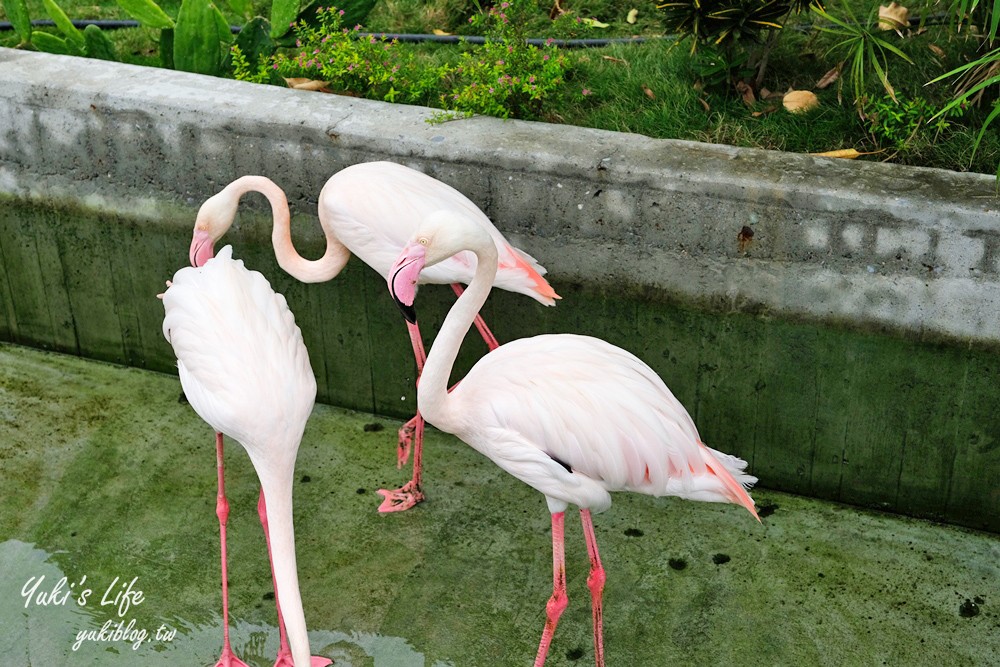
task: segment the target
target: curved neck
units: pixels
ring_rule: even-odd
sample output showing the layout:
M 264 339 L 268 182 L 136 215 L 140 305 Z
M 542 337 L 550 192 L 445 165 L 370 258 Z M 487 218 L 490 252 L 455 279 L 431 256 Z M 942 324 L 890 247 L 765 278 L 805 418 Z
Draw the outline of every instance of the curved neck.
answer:
M 332 279 L 344 268 L 350 256 L 350 251 L 328 230 L 324 229 L 326 240 L 326 249 L 324 254 L 319 260 L 307 260 L 298 253 L 292 243 L 290 227 L 290 213 L 286 196 L 282 190 L 268 178 L 257 176 L 244 176 L 230 184 L 229 188 L 234 188 L 237 199 L 247 192 L 254 191 L 261 193 L 267 198 L 271 206 L 273 219 L 272 244 L 279 266 L 288 273 L 300 281 L 308 283 L 322 282 Z
M 449 379 L 463 341 L 490 292 L 497 273 L 498 255 L 495 244 L 487 236 L 487 242 L 470 249 L 477 256 L 477 267 L 473 278 L 466 289 L 449 311 L 435 339 L 420 376 L 418 387 L 418 407 L 423 416 L 436 427 L 447 432 L 453 432 L 449 427 L 455 423 L 450 406 Z

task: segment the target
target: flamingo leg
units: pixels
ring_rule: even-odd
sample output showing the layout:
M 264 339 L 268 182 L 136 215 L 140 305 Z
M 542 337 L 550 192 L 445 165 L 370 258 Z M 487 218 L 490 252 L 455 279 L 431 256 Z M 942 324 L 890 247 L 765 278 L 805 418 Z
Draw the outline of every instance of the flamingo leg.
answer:
M 400 429 L 397 456 L 398 468 L 408 460 L 412 443 L 413 459 L 413 474 L 411 480 L 400 488 L 392 491 L 380 488 L 378 492 L 384 499 L 377 511 L 384 513 L 402 511 L 412 507 L 425 499 L 421 487 L 422 465 L 422 446 L 425 421 L 418 411 L 416 415 Z M 407 323 L 408 331 L 417 367 L 417 382 L 426 359 L 426 355 L 418 325 Z
M 592 602 L 595 660 L 597 667 L 604 667 L 602 596 L 606 578 L 605 571 L 601 563 L 594 531 L 590 509 L 581 509 L 580 513 L 590 561 L 590 573 L 587 580 L 588 587 L 591 593 Z
M 421 485 L 422 477 L 422 446 L 425 423 L 419 412 L 399 430 L 397 450 L 397 469 L 406 464 L 412 449 L 413 457 L 413 475 L 410 481 L 399 489 L 392 491 L 381 489 L 377 492 L 385 498 L 378 509 L 384 513 L 406 510 L 425 499 Z M 418 381 L 426 358 L 426 354 L 417 324 L 408 324 L 408 330 L 416 364 Z M 490 352 L 499 347 L 499 343 L 481 316 L 477 314 L 475 324 Z M 456 295 L 460 297 L 464 290 L 462 286 L 456 283 L 451 286 Z
M 217 466 L 218 486 L 216 514 L 220 525 L 221 561 L 223 613 L 224 644 L 220 658 L 215 667 L 248 667 L 246 663 L 235 656 L 230 645 L 228 607 L 228 580 L 227 563 L 226 524 L 228 519 L 229 507 L 224 488 L 223 444 L 223 433 L 216 433 Z
M 546 606 L 546 621 L 535 661 L 533 667 L 543 667 L 547 653 L 560 617 L 568 604 L 568 599 L 566 591 L 566 583 L 564 553 L 564 511 L 551 514 L 552 526 L 553 560 L 553 592 Z
M 277 582 L 275 577 L 266 510 L 265 498 L 263 489 L 260 490 L 258 505 L 258 513 L 264 532 L 267 546 L 269 561 L 271 565 L 272 581 L 275 593 L 275 601 L 277 614 L 279 634 L 279 650 L 274 667 L 295 667 L 288 641 L 277 592 Z M 311 667 L 325 667 L 332 664 L 332 660 L 319 656 L 311 656 Z
M 476 317 L 474 321 L 476 327 L 487 346 L 489 351 L 495 350 L 499 345 L 498 341 L 490 329 L 489 329 L 481 315 L 477 313 Z M 465 290 L 459 283 L 454 283 L 450 285 L 457 296 L 461 296 Z

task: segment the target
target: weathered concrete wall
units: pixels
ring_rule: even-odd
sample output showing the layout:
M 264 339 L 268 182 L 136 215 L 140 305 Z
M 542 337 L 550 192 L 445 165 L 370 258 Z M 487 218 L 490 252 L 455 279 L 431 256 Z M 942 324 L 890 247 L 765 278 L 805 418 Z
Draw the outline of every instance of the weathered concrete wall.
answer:
M 481 205 L 499 226 L 520 237 L 560 280 L 648 286 L 741 309 L 762 307 L 777 312 L 869 322 L 991 341 L 1000 340 L 998 201 L 993 177 L 737 149 L 558 126 L 478 118 L 431 126 L 427 109 L 275 89 L 172 72 L 5 50 L 0 55 L 0 191 L 21 196 L 63 196 L 101 207 L 156 216 L 160 199 L 191 206 L 239 175 L 260 171 L 278 181 L 306 214 L 328 175 L 353 162 L 390 158 L 420 168 L 458 187 Z M 748 245 L 737 240 L 744 225 L 754 232 Z
M 591 332 L 632 350 L 655 368 L 692 412 L 707 442 L 748 459 L 765 486 L 1000 530 L 1000 415 L 995 407 L 1000 387 L 997 205 L 994 178 L 670 141 L 576 128 L 478 118 L 431 126 L 429 110 L 257 86 L 172 72 L 0 49 L 0 338 L 165 371 L 173 362 L 159 329 L 163 310 L 152 296 L 184 262 L 196 206 L 245 172 L 267 174 L 286 190 L 293 208 L 295 241 L 307 257 L 323 252 L 314 201 L 329 175 L 352 163 L 387 158 L 413 166 L 456 186 L 484 208 L 499 227 L 542 262 L 564 300 L 553 310 L 502 292 L 493 296 L 485 311 L 501 340 L 546 331 Z M 356 260 L 331 284 L 302 286 L 277 270 L 268 243 L 269 226 L 264 202 L 248 197 L 238 223 L 226 238 L 249 265 L 260 270 L 289 298 L 310 349 L 323 401 L 398 416 L 414 409 L 408 345 L 382 281 Z M 448 305 L 448 293 L 421 293 L 422 321 L 433 330 Z M 471 344 L 460 365 L 472 364 L 483 348 Z

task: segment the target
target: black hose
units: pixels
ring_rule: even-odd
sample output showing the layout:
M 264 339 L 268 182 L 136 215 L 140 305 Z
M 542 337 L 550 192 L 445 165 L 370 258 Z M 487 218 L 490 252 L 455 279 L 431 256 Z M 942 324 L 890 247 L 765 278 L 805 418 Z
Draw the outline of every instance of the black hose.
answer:
M 357 36 L 366 39 L 372 36 L 407 43 L 432 43 L 455 44 L 459 43 L 482 44 L 487 40 L 481 36 L 470 36 L 393 33 L 358 33 Z M 625 38 L 581 39 L 556 39 L 534 38 L 526 40 L 529 44 L 536 46 L 552 45 L 562 48 L 581 48 L 598 47 L 622 43 L 640 43 L 654 39 L 663 39 L 663 37 L 629 37 Z M 86 19 L 71 21 L 74 26 L 81 29 L 93 24 L 103 30 L 111 30 L 140 27 L 139 22 L 134 20 L 106 20 Z M 54 20 L 32 20 L 32 27 L 55 27 Z M 0 31 L 10 31 L 14 28 L 10 22 L 0 22 Z M 231 33 L 238 34 L 241 30 L 241 26 L 230 26 Z

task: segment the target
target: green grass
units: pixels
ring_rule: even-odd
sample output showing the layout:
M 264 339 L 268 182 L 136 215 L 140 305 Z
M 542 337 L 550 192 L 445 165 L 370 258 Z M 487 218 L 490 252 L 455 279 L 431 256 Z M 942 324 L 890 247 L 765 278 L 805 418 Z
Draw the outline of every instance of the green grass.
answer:
M 818 110 L 797 116 L 785 111 L 776 97 L 748 106 L 727 87 L 701 87 L 688 42 L 676 44 L 670 39 L 567 52 L 571 66 L 558 99 L 539 114 L 541 120 L 643 134 L 651 137 L 682 139 L 797 152 L 820 152 L 851 148 L 868 155 L 866 159 L 994 174 L 1000 157 L 1000 133 L 989 127 L 975 156 L 972 149 L 979 127 L 989 108 L 969 110 L 943 134 L 924 129 L 913 135 L 902 150 L 871 134 L 854 107 L 849 86 L 843 80 L 819 91 L 815 83 L 844 56 L 829 50 L 836 40 L 808 28 L 813 15 L 803 15 L 780 33 L 761 87 L 779 94 L 790 89 L 813 90 L 821 100 Z M 911 56 L 913 64 L 890 58 L 888 75 L 897 93 L 906 98 L 924 97 L 935 109 L 945 105 L 953 94 L 950 81 L 927 86 L 926 82 L 975 57 L 979 41 L 946 25 L 928 25 L 900 36 L 890 32 L 879 35 Z M 663 31 L 655 3 L 635 0 L 560 0 L 560 6 L 569 13 L 553 21 L 549 18 L 550 0 L 539 0 L 537 13 L 527 22 L 529 33 L 542 37 L 573 38 L 631 36 L 660 37 Z M 466 0 L 379 0 L 363 24 L 368 31 L 471 34 L 469 20 L 478 10 L 478 2 Z M 121 61 L 157 66 L 157 30 L 116 30 L 112 35 Z M 61 5 L 71 18 L 128 18 L 112 0 L 84 2 L 62 0 Z M 431 66 L 456 60 L 463 47 L 438 45 L 398 45 Z M 45 18 L 41 0 L 27 0 L 32 18 Z M 940 13 L 941 5 L 910 6 L 912 14 Z M 873 97 L 884 94 L 874 75 L 869 76 L 867 93 Z M 179 0 L 162 0 L 167 13 L 175 16 Z M 236 25 L 244 21 L 223 3 L 223 13 Z M 590 27 L 580 18 L 595 18 L 609 25 L 605 28 Z M 16 42 L 11 33 L 0 33 L 0 45 L 11 46 Z M 639 10 L 635 24 L 625 22 L 630 8 Z M 255 9 L 266 16 L 267 0 L 256 0 Z M 828 11 L 837 16 L 837 5 L 827 4 Z

